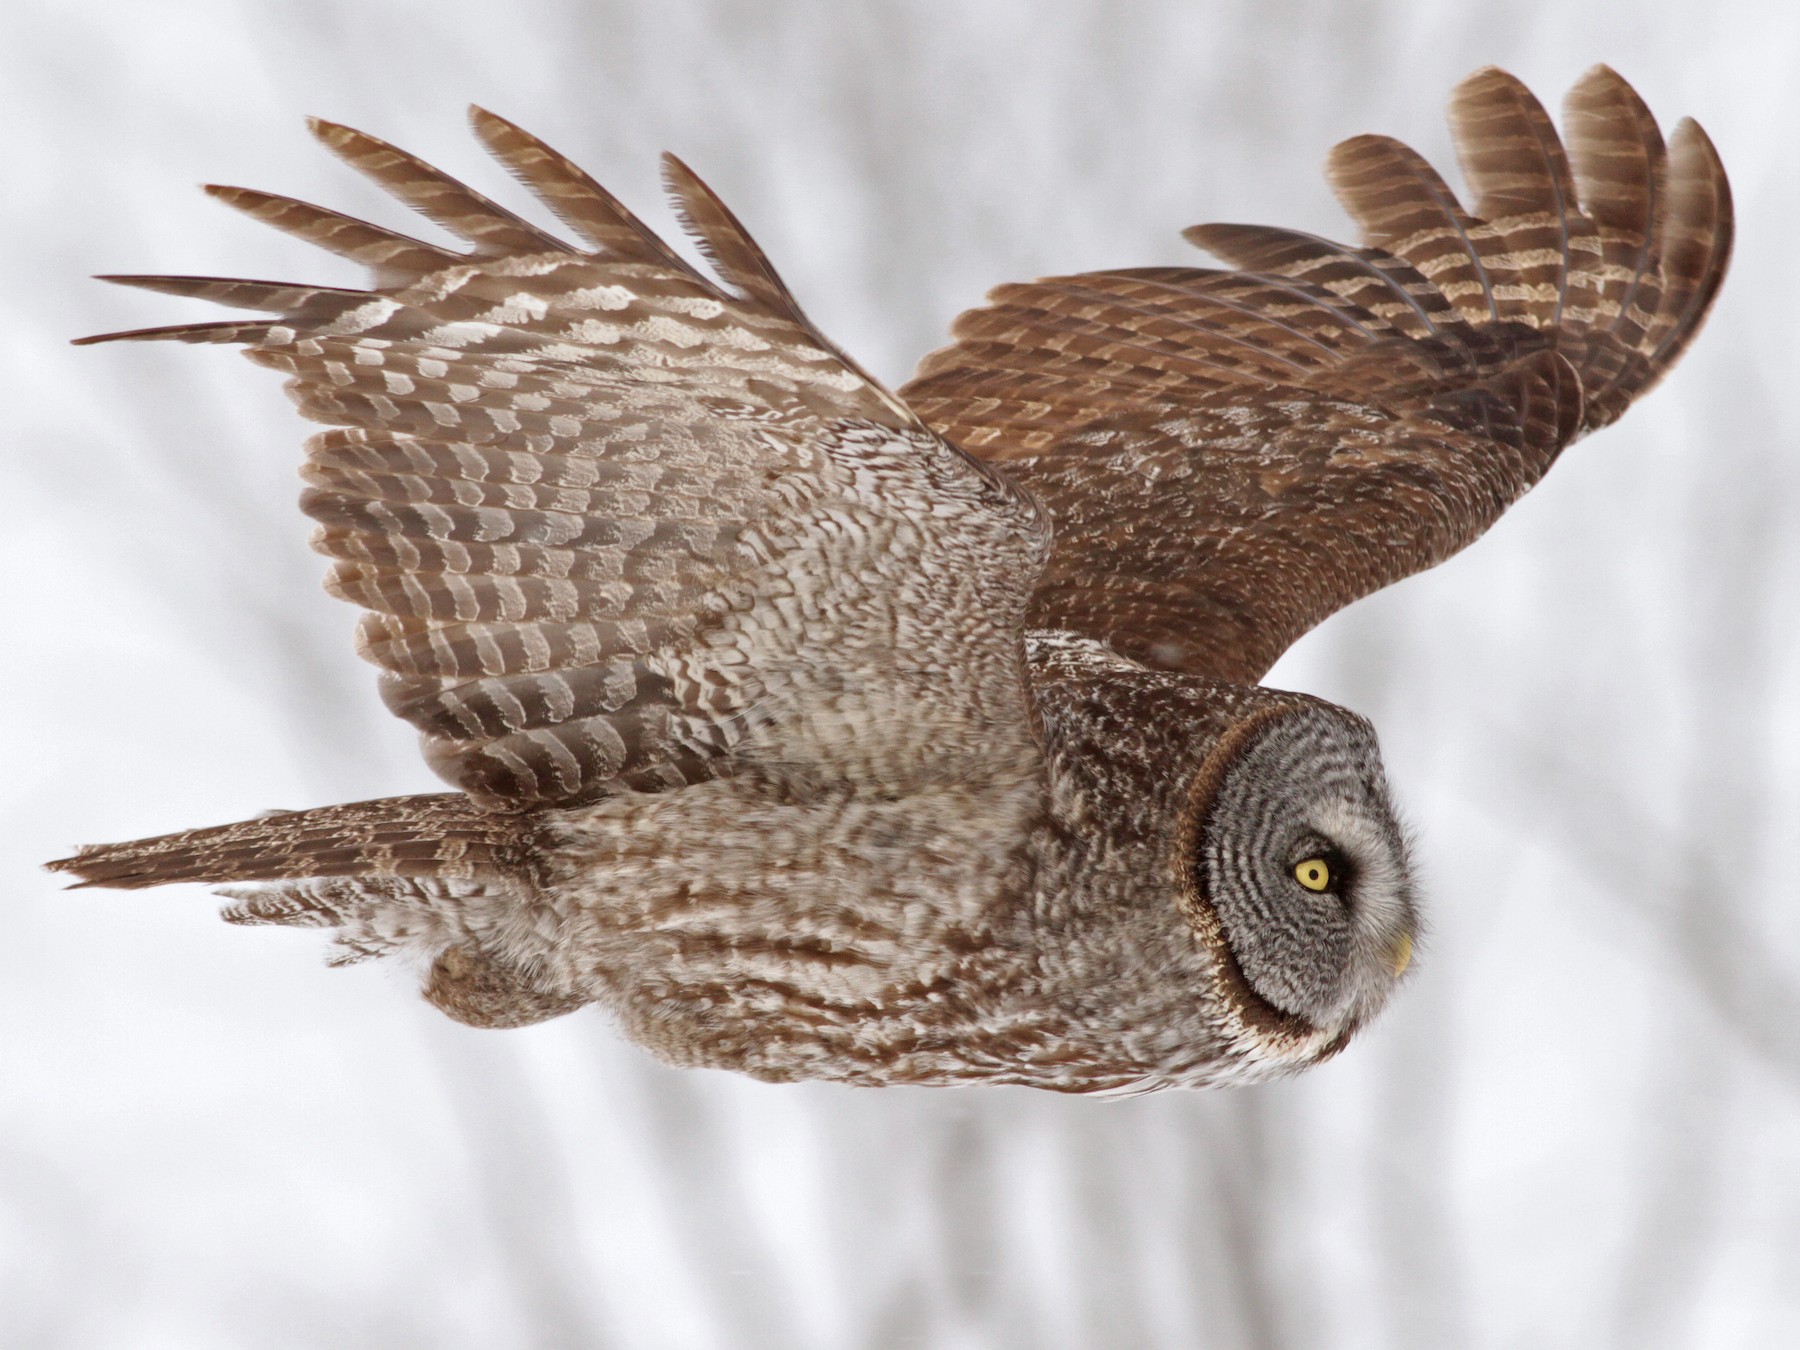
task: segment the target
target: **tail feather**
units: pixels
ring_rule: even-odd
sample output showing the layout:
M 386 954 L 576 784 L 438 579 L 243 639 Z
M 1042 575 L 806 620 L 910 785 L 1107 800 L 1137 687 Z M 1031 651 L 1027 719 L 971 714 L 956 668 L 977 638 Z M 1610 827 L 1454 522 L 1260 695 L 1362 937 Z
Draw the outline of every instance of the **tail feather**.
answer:
M 216 893 L 228 901 L 220 915 L 227 923 L 249 926 L 265 925 L 334 930 L 326 964 L 341 967 L 405 951 L 435 953 L 454 943 L 470 944 L 479 956 L 472 926 L 481 926 L 496 900 L 504 907 L 512 893 L 503 882 L 475 879 L 464 882 L 436 877 L 364 876 L 320 876 L 219 887 Z
M 520 824 L 517 816 L 481 810 L 460 793 L 382 799 L 272 815 L 226 825 L 113 844 L 86 846 L 70 857 L 47 863 L 48 869 L 76 876 L 75 886 L 135 889 L 178 882 L 247 882 L 329 877 L 409 877 L 464 881 L 508 873 L 519 867 Z

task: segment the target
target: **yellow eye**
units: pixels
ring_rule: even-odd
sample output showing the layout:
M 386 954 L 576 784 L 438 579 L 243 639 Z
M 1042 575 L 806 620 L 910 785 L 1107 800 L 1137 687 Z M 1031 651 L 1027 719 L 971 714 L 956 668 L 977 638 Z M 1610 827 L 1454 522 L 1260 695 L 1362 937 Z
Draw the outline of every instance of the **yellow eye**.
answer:
M 1309 858 L 1297 864 L 1294 870 L 1295 877 L 1301 885 L 1311 891 L 1320 892 L 1326 890 L 1331 883 L 1331 873 L 1326 861 L 1321 858 Z

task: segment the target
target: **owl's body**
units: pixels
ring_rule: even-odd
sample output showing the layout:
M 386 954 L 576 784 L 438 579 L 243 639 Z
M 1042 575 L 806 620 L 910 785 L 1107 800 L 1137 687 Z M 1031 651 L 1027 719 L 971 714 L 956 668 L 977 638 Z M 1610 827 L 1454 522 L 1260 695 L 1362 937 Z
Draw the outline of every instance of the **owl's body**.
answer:
M 337 126 L 319 130 L 345 158 L 475 245 L 465 256 L 284 198 L 220 188 L 229 202 L 375 269 L 369 293 L 190 277 L 126 279 L 280 315 L 129 335 L 248 343 L 256 360 L 287 371 L 304 412 L 338 426 L 309 443 L 305 498 L 336 594 L 366 607 L 359 644 L 455 793 L 330 807 L 86 851 L 60 864 L 95 885 L 231 882 L 228 919 L 335 928 L 339 960 L 407 953 L 429 963 L 425 996 L 459 1021 L 513 1027 L 601 1003 L 637 1041 L 673 1062 L 862 1083 L 1012 1082 L 1086 1093 L 1254 1081 L 1331 1055 L 1383 1005 L 1408 963 L 1420 916 L 1372 730 L 1350 712 L 1255 683 L 1288 644 L 1342 604 L 1445 557 L 1476 537 L 1583 432 L 1608 422 L 1667 369 L 1698 328 L 1726 267 L 1731 218 L 1722 171 L 1699 129 L 1684 123 L 1669 151 L 1630 88 L 1602 67 L 1571 94 L 1572 166 L 1529 93 L 1497 71 L 1471 77 L 1452 109 L 1481 216 L 1467 214 L 1410 150 L 1367 136 L 1338 148 L 1332 178 L 1376 247 L 1352 250 L 1291 231 L 1212 225 L 1189 235 L 1245 270 L 1135 269 L 1001 288 L 895 396 L 815 331 L 734 217 L 677 162 L 669 170 L 678 205 L 731 290 L 692 269 L 569 162 L 491 114 L 476 116 L 487 144 L 591 246 L 580 252 L 391 147 Z

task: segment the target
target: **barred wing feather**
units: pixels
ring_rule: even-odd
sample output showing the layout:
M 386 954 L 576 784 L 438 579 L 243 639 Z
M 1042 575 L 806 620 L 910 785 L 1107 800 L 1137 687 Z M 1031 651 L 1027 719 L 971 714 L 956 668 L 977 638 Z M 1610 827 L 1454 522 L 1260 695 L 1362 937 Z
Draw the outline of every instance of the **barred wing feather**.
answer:
M 1684 120 L 1666 145 L 1644 103 L 1614 71 L 1596 66 L 1568 96 L 1567 148 L 1539 103 L 1513 76 L 1488 68 L 1466 79 L 1452 98 L 1451 123 L 1473 206 L 1466 208 L 1421 156 L 1388 137 L 1357 136 L 1332 152 L 1328 179 L 1364 234 L 1359 248 L 1291 230 L 1245 225 L 1194 226 L 1185 236 L 1239 270 L 1136 268 L 1004 286 L 954 324 L 953 344 L 929 355 L 900 395 L 945 436 L 998 463 L 1042 500 L 1055 519 L 1056 542 L 1031 605 L 1030 624 L 1102 637 L 1124 654 L 1160 667 L 1254 682 L 1293 641 L 1349 602 L 1448 557 L 1480 536 L 1578 436 L 1610 423 L 1670 369 L 1703 323 L 1729 261 L 1733 219 L 1726 177 L 1704 132 Z
M 290 199 L 239 189 L 216 190 L 230 205 L 371 266 L 378 284 L 368 292 L 215 278 L 115 277 L 116 281 L 260 310 L 277 316 L 107 335 L 245 344 L 253 360 L 289 374 L 291 393 L 306 415 L 334 426 L 307 444 L 303 508 L 319 525 L 314 544 L 333 561 L 327 588 L 365 608 L 358 646 L 380 669 L 387 704 L 420 729 L 429 763 L 479 803 L 514 807 L 579 803 L 625 786 L 650 791 L 749 768 L 831 785 L 867 781 L 895 791 L 940 776 L 965 781 L 1028 771 L 1036 753 L 1022 681 L 1022 613 L 1047 543 L 1047 522 L 1029 496 L 934 433 L 813 329 L 743 227 L 684 165 L 668 160 L 666 180 L 724 284 L 690 266 L 570 162 L 500 118 L 476 111 L 481 137 L 589 246 L 580 251 L 383 141 L 324 122 L 314 131 L 353 165 L 473 247 L 460 254 Z

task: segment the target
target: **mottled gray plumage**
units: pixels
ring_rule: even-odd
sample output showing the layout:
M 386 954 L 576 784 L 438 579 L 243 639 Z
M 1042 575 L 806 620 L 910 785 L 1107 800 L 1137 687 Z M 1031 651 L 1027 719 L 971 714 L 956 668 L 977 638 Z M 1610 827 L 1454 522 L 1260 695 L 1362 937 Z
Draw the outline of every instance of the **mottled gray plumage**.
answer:
M 288 198 L 228 187 L 209 191 L 252 215 L 371 267 L 368 292 L 189 276 L 112 279 L 274 315 L 110 336 L 244 344 L 328 430 L 308 442 L 303 497 L 335 594 L 364 607 L 358 645 L 453 793 L 336 806 L 83 851 L 54 865 L 98 886 L 227 881 L 228 920 L 330 927 L 338 961 L 401 953 L 426 961 L 425 997 L 465 1023 L 515 1027 L 600 1002 L 634 1038 L 672 1062 L 866 1083 L 999 1081 L 1086 1092 L 1253 1081 L 1333 1054 L 1380 1008 L 1405 970 L 1420 917 L 1372 728 L 1344 709 L 1254 684 L 1283 648 L 1335 609 L 1469 544 L 1581 434 L 1609 422 L 1668 369 L 1697 330 L 1724 274 L 1732 231 L 1726 180 L 1703 133 L 1684 121 L 1668 148 L 1630 87 L 1602 66 L 1570 94 L 1568 150 L 1524 87 L 1492 69 L 1465 81 L 1451 106 L 1472 212 L 1404 145 L 1360 136 L 1333 152 L 1330 179 L 1365 232 L 1366 248 L 1258 226 L 1197 226 L 1188 236 L 1242 270 L 1135 269 L 1001 287 L 896 396 L 815 330 L 744 229 L 688 169 L 666 161 L 669 191 L 720 280 L 693 269 L 572 163 L 496 116 L 475 112 L 482 140 L 586 245 L 579 250 L 397 149 L 342 126 L 314 124 L 331 149 L 471 246 L 457 253 Z

